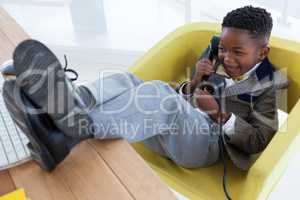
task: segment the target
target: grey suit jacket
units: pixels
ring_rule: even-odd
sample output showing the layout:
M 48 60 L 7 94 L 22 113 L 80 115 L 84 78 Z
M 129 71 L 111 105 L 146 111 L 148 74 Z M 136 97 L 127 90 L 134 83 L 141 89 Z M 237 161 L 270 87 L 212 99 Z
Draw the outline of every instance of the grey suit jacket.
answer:
M 234 164 L 239 168 L 243 170 L 248 170 L 251 166 L 252 163 L 251 154 L 255 154 L 264 150 L 274 135 L 278 128 L 278 122 L 276 102 L 276 96 L 275 92 L 278 87 L 286 87 L 287 82 L 282 85 L 278 85 L 275 79 L 274 69 L 267 57 L 250 75 L 248 79 L 235 84 L 231 86 L 226 87 L 223 94 L 225 102 L 224 111 L 234 113 L 236 117 L 236 120 L 234 126 L 234 134 L 226 135 L 226 133 L 222 135 L 226 151 Z M 193 102 L 193 97 L 188 100 Z M 178 87 L 177 90 L 183 87 Z M 204 53 L 207 53 L 207 49 Z

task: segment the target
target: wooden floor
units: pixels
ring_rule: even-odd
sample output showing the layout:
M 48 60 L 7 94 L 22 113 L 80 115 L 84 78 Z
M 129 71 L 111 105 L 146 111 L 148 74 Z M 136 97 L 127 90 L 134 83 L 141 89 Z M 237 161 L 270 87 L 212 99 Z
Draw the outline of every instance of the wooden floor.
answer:
M 40 169 L 38 165 L 31 161 L 17 167 L 6 170 L 0 171 L 0 196 L 18 188 L 24 188 L 27 196 L 34 200 L 73 200 L 122 199 L 161 199 L 165 200 L 170 199 L 176 199 L 173 194 L 144 161 L 125 140 L 90 140 L 81 143 L 75 147 L 67 158 L 51 173 L 46 172 Z M 0 6 L 0 63 L 11 58 L 15 46 L 21 41 L 29 37 L 15 21 Z
M 0 195 L 21 187 L 25 188 L 26 194 L 33 200 L 53 200 L 62 199 L 70 200 L 87 199 L 91 200 L 100 199 L 174 199 L 173 195 L 164 183 L 163 184 L 153 172 L 136 153 L 127 142 L 121 140 L 107 141 L 91 140 L 87 142 L 83 142 L 76 147 L 62 164 L 57 167 L 54 171 L 50 173 L 43 171 L 35 163 L 30 162 L 14 168 L 0 172 L 0 180 L 1 184 Z

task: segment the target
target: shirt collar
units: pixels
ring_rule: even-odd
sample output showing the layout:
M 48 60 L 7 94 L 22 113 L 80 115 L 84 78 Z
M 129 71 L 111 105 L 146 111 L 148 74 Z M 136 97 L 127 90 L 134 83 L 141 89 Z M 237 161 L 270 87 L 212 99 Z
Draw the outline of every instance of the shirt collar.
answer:
M 250 76 L 252 72 L 256 71 L 256 70 L 262 62 L 257 63 L 254 67 L 253 67 L 245 73 L 236 79 L 239 79 L 239 81 L 245 80 L 246 79 Z M 224 68 L 222 64 L 220 65 L 219 66 L 217 70 L 217 74 L 222 75 L 228 77 L 230 76 L 226 73 Z M 232 79 L 231 76 L 230 79 Z
M 241 76 L 243 76 L 243 79 L 242 77 L 241 81 L 246 79 L 250 76 L 252 72 L 254 72 L 257 68 L 262 62 L 257 63 L 254 67 L 253 67 Z
M 244 77 L 249 77 L 251 73 L 257 69 L 257 67 L 262 63 L 260 62 L 255 65 L 253 66 L 255 67 L 253 67 L 248 71 L 244 74 Z
M 233 85 L 239 82 L 246 80 L 250 76 L 252 72 L 255 72 L 258 67 L 259 65 L 260 67 L 261 62 L 257 63 L 254 67 L 249 70 L 244 74 L 239 77 L 239 81 L 238 78 L 234 79 L 230 78 L 231 79 L 225 79 L 227 87 L 228 86 Z

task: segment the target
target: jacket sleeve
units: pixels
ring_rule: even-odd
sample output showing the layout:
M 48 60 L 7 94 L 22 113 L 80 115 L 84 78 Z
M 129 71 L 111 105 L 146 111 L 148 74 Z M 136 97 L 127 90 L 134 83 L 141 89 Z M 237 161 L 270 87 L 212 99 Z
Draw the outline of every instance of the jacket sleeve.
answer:
M 248 154 L 254 154 L 263 151 L 266 147 L 274 135 L 278 128 L 278 120 L 276 102 L 276 91 L 275 87 L 271 87 L 261 94 L 254 104 L 246 120 L 236 115 L 236 120 L 234 126 L 234 134 L 230 135 L 226 135 L 227 141 L 238 149 Z

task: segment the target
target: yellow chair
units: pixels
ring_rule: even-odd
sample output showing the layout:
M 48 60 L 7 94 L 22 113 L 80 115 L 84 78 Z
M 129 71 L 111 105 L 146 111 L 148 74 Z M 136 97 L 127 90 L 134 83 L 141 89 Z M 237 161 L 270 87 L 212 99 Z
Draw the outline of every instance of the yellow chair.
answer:
M 238 169 L 228 160 L 228 172 L 227 183 L 229 192 L 233 199 L 249 200 L 260 199 L 266 199 L 276 184 L 286 168 L 290 159 L 300 148 L 298 133 L 300 129 L 299 121 L 300 115 L 300 104 L 298 100 L 300 96 L 300 44 L 294 42 L 272 37 L 271 42 L 271 46 L 270 59 L 272 63 L 285 69 L 289 80 L 289 85 L 286 101 L 287 105 L 284 109 L 288 114 L 288 118 L 282 128 L 276 134 L 266 149 L 258 157 L 254 164 L 247 173 Z M 207 23 L 195 23 L 181 27 L 174 32 L 168 35 L 156 45 L 132 66 L 129 70 L 144 80 L 162 80 L 174 84 L 186 80 L 199 55 L 207 46 L 212 35 L 220 34 L 220 25 Z M 225 199 L 222 186 L 223 166 L 221 162 L 209 167 L 190 170 L 178 166 L 169 160 L 158 155 L 149 150 L 141 143 L 135 143 L 133 146 L 166 183 L 171 187 L 191 199 Z

